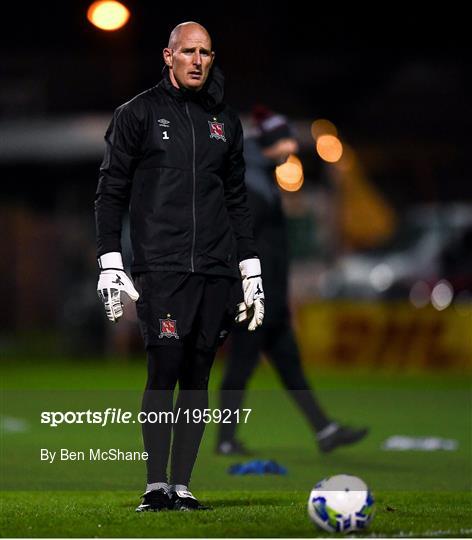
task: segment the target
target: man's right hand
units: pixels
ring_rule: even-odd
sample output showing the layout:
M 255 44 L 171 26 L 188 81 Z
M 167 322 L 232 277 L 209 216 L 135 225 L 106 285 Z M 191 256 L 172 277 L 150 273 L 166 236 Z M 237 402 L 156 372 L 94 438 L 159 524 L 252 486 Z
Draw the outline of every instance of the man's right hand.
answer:
M 123 314 L 123 305 L 121 301 L 121 292 L 126 293 L 132 301 L 137 302 L 139 295 L 131 280 L 124 271 L 121 254 L 118 252 L 110 252 L 99 257 L 99 264 L 101 271 L 98 282 L 97 289 L 98 296 L 103 302 L 106 314 L 109 320 L 117 323 Z

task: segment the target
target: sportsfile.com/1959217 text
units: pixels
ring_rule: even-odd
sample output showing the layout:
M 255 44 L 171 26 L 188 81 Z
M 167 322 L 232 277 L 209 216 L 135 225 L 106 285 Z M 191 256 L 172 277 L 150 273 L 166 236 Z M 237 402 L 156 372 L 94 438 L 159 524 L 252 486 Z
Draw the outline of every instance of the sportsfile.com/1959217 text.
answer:
M 174 424 L 179 422 L 188 423 L 247 423 L 252 410 L 248 408 L 240 409 L 213 409 L 183 408 L 179 407 L 172 411 L 143 411 L 136 413 L 129 411 L 124 411 L 120 408 L 110 408 L 100 411 L 89 410 L 85 411 L 41 411 L 41 424 L 45 424 L 51 427 L 57 427 L 63 424 L 91 424 L 103 426 L 114 424 L 132 424 L 136 423 L 143 424 L 170 423 Z

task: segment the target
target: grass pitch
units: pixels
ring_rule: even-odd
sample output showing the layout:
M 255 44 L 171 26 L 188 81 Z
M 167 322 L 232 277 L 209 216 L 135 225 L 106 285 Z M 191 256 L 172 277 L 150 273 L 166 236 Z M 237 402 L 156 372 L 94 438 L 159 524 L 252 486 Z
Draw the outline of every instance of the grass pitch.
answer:
M 470 387 L 468 377 L 450 375 L 341 372 L 308 373 L 320 400 L 332 417 L 351 424 L 369 426 L 372 432 L 366 440 L 350 448 L 342 448 L 328 455 L 320 455 L 311 431 L 268 367 L 262 365 L 253 379 L 245 406 L 253 409 L 248 423 L 240 426 L 240 436 L 260 459 L 274 459 L 289 470 L 286 476 L 232 476 L 227 473 L 228 466 L 242 459 L 216 456 L 213 452 L 217 426 L 208 424 L 190 487 L 200 499 L 213 507 L 212 511 L 187 514 L 174 512 L 135 514 L 134 509 L 144 488 L 144 462 L 68 462 L 48 464 L 39 460 L 40 448 L 58 449 L 119 448 L 126 450 L 141 450 L 139 425 L 109 427 L 66 425 L 53 428 L 39 424 L 40 412 L 46 410 L 102 410 L 111 405 L 138 411 L 145 374 L 144 362 L 125 364 L 101 361 L 81 363 L 64 361 L 58 362 L 17 362 L 3 364 L 2 377 L 1 536 L 17 537 L 311 537 L 328 535 L 313 526 L 307 517 L 306 503 L 310 489 L 320 478 L 339 473 L 354 474 L 364 479 L 373 490 L 376 501 L 376 515 L 366 536 L 426 536 L 431 537 L 472 536 Z M 382 443 L 391 435 L 436 436 L 458 441 L 456 451 L 383 451 Z M 212 375 L 211 387 L 217 388 L 222 369 L 217 364 Z M 212 406 L 217 406 L 216 396 L 212 396 Z
M 300 491 L 272 492 L 233 491 L 229 492 L 210 491 L 198 493 L 214 507 L 212 511 L 193 513 L 166 512 L 137 514 L 132 511 L 136 501 L 136 492 L 48 492 L 40 494 L 29 492 L 5 493 L 4 503 L 2 531 L 5 536 L 20 537 L 206 537 L 305 537 L 328 536 L 325 532 L 316 530 L 306 516 L 306 493 Z M 471 522 L 464 517 L 470 513 L 470 499 L 464 494 L 453 493 L 395 492 L 380 492 L 377 497 L 377 510 L 370 530 L 366 531 L 365 536 L 423 536 L 444 537 L 470 536 L 472 532 Z

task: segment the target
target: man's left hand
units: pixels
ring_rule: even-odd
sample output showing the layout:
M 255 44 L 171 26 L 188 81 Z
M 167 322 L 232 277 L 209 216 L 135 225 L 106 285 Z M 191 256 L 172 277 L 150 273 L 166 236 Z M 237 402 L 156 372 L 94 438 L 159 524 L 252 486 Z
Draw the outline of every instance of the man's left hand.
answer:
M 260 260 L 257 258 L 242 260 L 239 264 L 241 274 L 244 297 L 244 301 L 238 305 L 238 313 L 235 320 L 239 323 L 249 319 L 248 331 L 253 331 L 262 324 L 264 317 L 264 302 L 265 298 L 262 284 Z

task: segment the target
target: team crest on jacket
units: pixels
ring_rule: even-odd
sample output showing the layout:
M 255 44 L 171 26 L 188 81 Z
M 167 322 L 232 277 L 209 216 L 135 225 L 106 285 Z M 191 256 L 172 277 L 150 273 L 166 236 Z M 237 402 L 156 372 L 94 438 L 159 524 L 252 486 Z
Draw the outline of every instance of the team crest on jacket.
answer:
M 165 319 L 159 319 L 160 326 L 160 330 L 159 339 L 164 337 L 171 338 L 173 337 L 179 340 L 179 336 L 177 332 L 177 327 L 176 320 L 171 319 L 167 318 Z
M 210 132 L 210 138 L 213 138 L 221 140 L 224 142 L 226 142 L 225 134 L 224 129 L 224 123 L 222 123 L 214 121 L 213 122 L 209 121 L 208 121 Z

